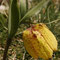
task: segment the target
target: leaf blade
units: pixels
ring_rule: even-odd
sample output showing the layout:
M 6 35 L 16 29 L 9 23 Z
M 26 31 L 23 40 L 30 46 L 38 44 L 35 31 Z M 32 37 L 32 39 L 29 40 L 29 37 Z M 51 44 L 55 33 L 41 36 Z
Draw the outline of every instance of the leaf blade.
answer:
M 15 34 L 18 28 L 19 20 L 19 11 L 17 3 L 17 0 L 12 0 L 10 1 L 10 5 L 9 16 L 9 20 L 8 29 L 8 33 L 9 37 L 13 37 Z
M 44 4 L 46 4 L 51 0 L 42 0 L 41 2 L 29 11 L 25 14 L 25 16 L 18 22 L 20 23 L 24 20 L 30 17 L 36 13 L 38 11 L 39 11 L 40 8 L 40 11 L 42 7 L 46 5 Z

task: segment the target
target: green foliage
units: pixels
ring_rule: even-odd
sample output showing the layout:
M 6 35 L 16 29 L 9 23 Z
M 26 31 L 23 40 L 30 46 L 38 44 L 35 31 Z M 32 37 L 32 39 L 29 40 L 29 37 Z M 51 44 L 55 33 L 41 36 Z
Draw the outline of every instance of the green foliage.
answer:
M 50 1 L 48 0 L 45 0 L 41 1 L 41 2 L 36 5 L 38 6 L 36 6 L 26 13 L 24 17 L 20 20 L 20 24 L 23 20 L 23 22 L 28 18 L 29 18 L 35 14 L 37 12 L 46 4 Z
M 20 59 L 21 60 L 25 59 L 23 60 L 34 60 L 26 51 L 23 44 L 23 40 L 21 40 L 22 36 L 22 32 L 31 25 L 37 23 L 41 23 L 41 22 L 46 24 L 49 28 L 55 35 L 58 41 L 58 50 L 55 54 L 55 56 L 53 60 L 58 60 L 59 57 L 60 59 L 60 9 L 59 11 L 60 8 L 58 3 L 58 5 L 56 4 L 51 0 L 40 0 L 42 1 L 38 0 L 33 0 L 30 2 L 29 2 L 30 0 L 25 0 L 25 2 L 22 0 L 20 0 L 19 4 L 20 2 L 20 5 L 18 6 L 17 4 L 17 0 L 10 0 L 11 4 L 10 5 L 9 11 L 8 15 L 9 13 L 9 18 L 2 14 L 0 14 L 0 47 L 3 48 L 4 48 L 5 42 L 8 34 L 7 31 L 9 32 L 9 36 L 12 37 L 14 36 L 14 38 L 10 48 L 9 49 L 8 57 L 10 58 L 7 58 L 12 60 L 12 58 L 16 58 L 14 59 L 19 60 Z M 0 55 L 2 58 L 3 51 L 4 50 L 0 50 L 0 54 L 2 55 Z M 31 4 L 31 8 L 32 9 L 28 9 L 30 6 L 29 4 Z M 43 59 L 39 59 L 37 60 L 41 60 Z M 19 6 L 21 7 L 19 8 L 18 9 Z M 18 18 L 21 17 L 20 19 Z M 20 9 L 20 13 L 19 11 Z M 8 25 L 8 29 L 7 27 Z M 33 4 L 35 5 L 32 5 Z
M 17 0 L 11 0 L 10 3 L 9 15 L 9 19 L 8 28 L 8 33 L 9 37 L 13 37 L 15 34 L 17 30 L 19 23 L 19 11 L 17 3 Z
M 22 19 L 23 17 L 26 13 L 28 9 L 27 8 L 28 4 L 26 3 L 29 1 L 25 0 L 20 0 L 20 14 Z M 23 1 L 24 1 L 24 2 L 23 3 Z
M 6 28 L 6 24 L 7 20 L 2 13 L 1 15 L 0 13 L 0 19 L 1 27 L 2 25 L 5 29 Z

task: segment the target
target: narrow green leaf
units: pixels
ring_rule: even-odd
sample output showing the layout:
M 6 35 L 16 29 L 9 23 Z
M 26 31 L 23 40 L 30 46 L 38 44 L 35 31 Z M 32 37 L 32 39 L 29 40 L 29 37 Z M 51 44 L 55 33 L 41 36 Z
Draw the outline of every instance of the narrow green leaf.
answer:
M 3 27 L 5 27 L 6 19 L 7 18 L 4 18 L 3 14 L 0 14 L 0 23 L 1 23 Z
M 43 1 L 39 1 L 41 2 L 37 4 L 39 5 L 37 5 L 25 14 L 25 15 L 20 21 L 20 23 L 24 20 L 30 17 L 40 10 L 41 10 L 41 8 L 47 5 L 47 3 L 51 0 L 41 0 Z
M 26 0 L 26 10 L 28 13 L 28 0 Z
M 9 37 L 13 37 L 15 34 L 17 30 L 19 22 L 19 11 L 17 3 L 17 0 L 10 0 L 10 5 L 9 14 L 9 18 L 8 31 Z
M 25 0 L 20 0 L 20 10 L 21 18 L 26 14 L 27 10 L 27 6 L 26 2 L 28 1 Z

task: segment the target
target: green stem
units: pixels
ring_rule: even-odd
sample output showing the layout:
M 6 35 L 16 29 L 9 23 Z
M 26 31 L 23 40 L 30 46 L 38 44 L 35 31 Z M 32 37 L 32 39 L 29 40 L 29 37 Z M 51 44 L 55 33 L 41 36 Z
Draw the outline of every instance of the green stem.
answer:
M 3 60 L 6 60 L 9 47 L 12 41 L 11 37 L 10 39 L 9 37 L 6 42 L 5 51 L 4 50 Z

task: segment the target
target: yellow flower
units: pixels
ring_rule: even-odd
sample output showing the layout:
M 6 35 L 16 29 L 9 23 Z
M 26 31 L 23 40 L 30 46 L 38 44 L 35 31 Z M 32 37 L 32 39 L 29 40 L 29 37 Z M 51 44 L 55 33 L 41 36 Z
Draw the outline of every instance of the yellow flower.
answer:
M 50 58 L 52 58 L 53 52 L 53 51 L 57 51 L 57 48 L 58 44 L 56 39 L 52 32 L 51 32 L 45 24 L 41 23 L 39 24 L 37 24 L 29 28 L 23 32 L 23 35 L 24 45 L 29 54 L 34 58 L 39 58 L 39 57 L 44 59 L 47 60 Z

